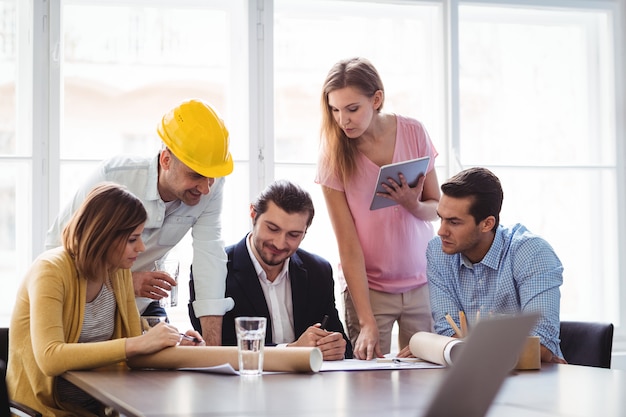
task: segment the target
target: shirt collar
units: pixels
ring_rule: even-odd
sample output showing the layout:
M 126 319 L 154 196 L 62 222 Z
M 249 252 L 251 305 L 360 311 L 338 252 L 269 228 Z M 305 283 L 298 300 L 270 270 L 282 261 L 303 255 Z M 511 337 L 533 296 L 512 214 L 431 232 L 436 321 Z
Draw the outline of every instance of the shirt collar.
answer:
M 487 253 L 479 263 L 484 265 L 492 269 L 497 270 L 501 259 L 501 253 L 503 249 L 503 238 L 502 234 L 503 226 L 499 225 L 495 233 L 494 239 L 490 248 Z M 473 265 L 471 261 L 466 257 L 462 254 L 460 254 L 460 265 L 464 266 L 468 268 L 473 269 Z

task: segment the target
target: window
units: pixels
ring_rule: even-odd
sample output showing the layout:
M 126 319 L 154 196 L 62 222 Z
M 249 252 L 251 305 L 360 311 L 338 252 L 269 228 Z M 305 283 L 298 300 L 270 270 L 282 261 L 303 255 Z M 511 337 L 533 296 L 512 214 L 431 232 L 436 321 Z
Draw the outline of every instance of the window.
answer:
M 212 102 L 228 124 L 236 170 L 227 180 L 223 235 L 227 244 L 238 242 L 249 228 L 247 206 L 269 179 L 255 174 L 261 164 L 270 165 L 274 178 L 292 178 L 313 193 L 317 215 L 303 246 L 337 264 L 336 244 L 319 187 L 314 182 L 319 141 L 320 89 L 327 72 L 337 60 L 362 54 L 379 69 L 386 88 L 385 110 L 422 120 L 440 153 L 436 165 L 440 182 L 462 168 L 477 165 L 489 167 L 502 179 L 505 195 L 502 223 L 522 222 L 553 245 L 565 267 L 562 306 L 564 319 L 609 320 L 616 324 L 616 347 L 626 339 L 626 328 L 618 326 L 626 316 L 623 284 L 625 223 L 621 217 L 626 193 L 624 173 L 624 126 L 617 115 L 624 111 L 623 57 L 617 53 L 625 36 L 619 0 L 605 0 L 485 1 L 287 0 L 204 0 L 107 2 L 99 0 L 66 0 L 62 2 L 0 0 L 0 195 L 12 203 L 0 207 L 0 270 L 5 278 L 0 306 L 0 321 L 8 321 L 16 287 L 33 258 L 42 250 L 45 230 L 81 179 L 98 160 L 119 153 L 156 154 L 160 145 L 154 129 L 163 112 L 182 99 L 197 95 Z M 271 103 L 270 110 L 253 114 L 259 103 Z M 49 18 L 50 25 L 38 31 L 43 14 Z
M 503 224 L 520 222 L 549 241 L 564 264 L 564 284 L 562 288 L 561 317 L 566 318 L 618 322 L 619 310 L 617 232 L 617 183 L 615 115 L 615 78 L 611 34 L 611 14 L 606 11 L 576 10 L 463 5 L 459 9 L 460 140 L 458 146 L 459 163 L 463 166 L 481 165 L 492 169 L 502 180 L 505 196 L 502 217 Z
M 227 199 L 236 199 L 235 194 L 248 195 L 246 168 L 248 155 L 246 115 L 239 110 L 247 108 L 247 101 L 238 68 L 246 66 L 246 21 L 244 1 L 226 2 L 210 1 L 160 2 L 147 6 L 143 3 L 123 5 L 119 3 L 75 1 L 64 1 L 63 12 L 63 106 L 60 151 L 61 205 L 67 202 L 88 171 L 100 160 L 120 153 L 144 155 L 157 154 L 162 144 L 155 129 L 164 113 L 181 101 L 191 98 L 200 98 L 211 103 L 220 114 L 229 128 L 231 149 L 238 168 L 228 180 L 237 184 L 237 188 L 227 187 Z M 244 203 L 224 211 L 225 235 L 241 230 L 241 220 L 247 211 Z
M 8 317 L 11 312 L 15 293 L 20 281 L 18 277 L 22 275 L 31 262 L 31 247 L 30 243 L 33 207 L 32 169 L 32 140 L 18 140 L 18 131 L 28 139 L 30 122 L 28 118 L 31 108 L 28 98 L 29 86 L 18 82 L 18 70 L 21 65 L 30 65 L 28 55 L 19 48 L 28 46 L 26 35 L 31 25 L 17 17 L 28 12 L 22 1 L 15 0 L 0 0 L 0 196 L 2 203 L 0 207 L 0 271 L 3 289 L 0 296 L 0 317 Z M 26 76 L 31 71 L 24 71 Z M 18 111 L 18 101 L 21 105 Z
M 162 143 L 156 132 L 157 125 L 164 113 L 185 99 L 200 98 L 209 102 L 219 112 L 229 129 L 231 149 L 237 168 L 228 178 L 222 222 L 224 236 L 243 235 L 247 229 L 246 217 L 248 212 L 245 197 L 249 194 L 247 178 L 248 152 L 246 115 L 239 110 L 247 108 L 245 85 L 240 83 L 242 74 L 236 68 L 246 67 L 247 35 L 244 1 L 228 2 L 210 2 L 196 1 L 144 4 L 73 1 L 65 1 L 62 9 L 63 19 L 62 35 L 64 48 L 62 90 L 63 106 L 60 142 L 60 202 L 62 206 L 70 199 L 86 173 L 90 172 L 100 160 L 118 154 L 157 155 Z M 181 300 L 188 300 L 187 278 L 192 256 L 189 235 L 176 255 L 181 259 Z M 186 303 L 171 314 L 173 320 L 187 320 Z
M 397 113 L 420 120 L 424 124 L 440 154 L 445 154 L 444 97 L 444 79 L 441 5 L 430 3 L 396 4 L 344 1 L 296 1 L 282 0 L 275 3 L 274 37 L 275 129 L 275 177 L 294 179 L 312 194 L 316 209 L 315 220 L 301 245 L 327 258 L 335 268 L 339 262 L 336 244 L 320 186 L 314 183 L 320 136 L 320 102 L 322 85 L 329 70 L 339 60 L 355 56 L 364 56 L 372 62 L 379 72 L 385 87 L 385 111 Z

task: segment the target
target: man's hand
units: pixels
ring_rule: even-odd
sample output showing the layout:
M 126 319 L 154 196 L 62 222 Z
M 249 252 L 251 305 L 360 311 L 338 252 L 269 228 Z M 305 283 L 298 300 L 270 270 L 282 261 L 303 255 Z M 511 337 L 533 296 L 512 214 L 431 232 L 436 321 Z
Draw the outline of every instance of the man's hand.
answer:
M 563 359 L 553 354 L 549 349 L 542 345 L 540 346 L 541 356 L 541 362 L 554 363 L 563 364 L 567 364 L 567 362 Z
M 177 285 L 176 281 L 170 277 L 167 273 L 160 271 L 138 271 L 132 273 L 134 291 L 136 297 L 147 297 L 155 300 L 159 300 L 167 296 L 166 291 L 170 291 L 173 286 Z
M 223 316 L 203 316 L 199 318 L 200 322 L 202 331 L 202 336 L 205 341 L 207 346 L 220 346 L 222 342 L 222 326 Z
M 410 347 L 407 345 L 398 353 L 396 357 L 399 358 L 413 358 L 415 357 L 410 350 Z
M 341 333 L 327 331 L 320 328 L 320 324 L 308 327 L 307 329 L 295 342 L 288 344 L 288 346 L 295 347 L 318 347 L 322 352 L 323 356 L 323 360 L 340 360 L 344 359 L 346 346 L 346 342 Z

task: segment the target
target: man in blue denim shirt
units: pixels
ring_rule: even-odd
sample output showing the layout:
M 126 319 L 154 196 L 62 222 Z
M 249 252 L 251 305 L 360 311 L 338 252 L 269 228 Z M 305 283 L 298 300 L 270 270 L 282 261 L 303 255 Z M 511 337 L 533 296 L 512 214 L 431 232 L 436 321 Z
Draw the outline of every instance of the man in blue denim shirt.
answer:
M 442 194 L 437 211 L 442 223 L 437 236 L 430 241 L 427 250 L 428 279 L 435 332 L 443 335 L 455 336 L 455 332 L 445 318 L 449 313 L 459 326 L 459 312 L 463 310 L 471 325 L 478 317 L 486 319 L 491 315 L 539 312 L 541 316 L 531 334 L 540 337 L 542 362 L 565 363 L 559 346 L 560 312 L 560 290 L 563 268 L 560 261 L 550 245 L 543 239 L 529 232 L 523 225 L 517 224 L 511 227 L 499 226 L 499 216 L 503 199 L 503 193 L 499 179 L 489 170 L 482 168 L 469 168 L 452 177 L 441 186 Z
M 92 188 L 100 182 L 111 181 L 125 186 L 142 201 L 149 215 L 142 236 L 146 249 L 138 257 L 133 267 L 133 281 L 138 308 L 143 315 L 166 315 L 156 300 L 162 299 L 175 283 L 167 274 L 154 270 L 156 261 L 164 256 L 192 229 L 194 275 L 196 298 L 190 308 L 190 315 L 200 318 L 203 338 L 208 345 L 221 345 L 222 316 L 234 306 L 233 299 L 225 298 L 226 256 L 221 238 L 221 217 L 224 177 L 233 171 L 233 163 L 229 148 L 228 130 L 216 112 L 205 101 L 189 100 L 178 105 L 164 115 L 157 129 L 163 143 L 163 148 L 158 155 L 149 158 L 124 156 L 116 157 L 103 161 L 95 172 L 84 182 L 68 205 L 63 209 L 48 232 L 46 240 L 46 249 L 61 245 L 60 237 L 64 226 Z

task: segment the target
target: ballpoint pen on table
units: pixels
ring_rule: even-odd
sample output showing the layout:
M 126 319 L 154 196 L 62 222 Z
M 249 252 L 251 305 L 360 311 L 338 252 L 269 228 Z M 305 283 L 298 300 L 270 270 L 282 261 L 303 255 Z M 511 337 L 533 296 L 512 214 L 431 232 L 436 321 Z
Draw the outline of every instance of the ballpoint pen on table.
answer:
M 382 357 L 384 358 L 376 358 L 376 361 L 379 363 L 406 364 L 413 364 L 421 362 L 424 362 L 424 360 L 420 358 L 410 358 L 412 357 L 404 358 L 399 358 L 395 357 L 391 358 L 387 357 Z

